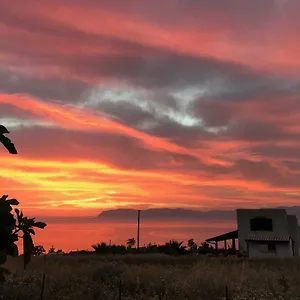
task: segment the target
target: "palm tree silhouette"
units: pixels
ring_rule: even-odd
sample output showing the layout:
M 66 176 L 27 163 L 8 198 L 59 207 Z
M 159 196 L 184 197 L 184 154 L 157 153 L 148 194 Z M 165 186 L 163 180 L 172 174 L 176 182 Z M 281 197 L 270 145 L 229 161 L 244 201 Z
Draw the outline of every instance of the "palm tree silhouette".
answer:
M 127 247 L 130 249 L 134 246 L 136 242 L 135 243 L 135 238 L 129 238 L 127 241 Z

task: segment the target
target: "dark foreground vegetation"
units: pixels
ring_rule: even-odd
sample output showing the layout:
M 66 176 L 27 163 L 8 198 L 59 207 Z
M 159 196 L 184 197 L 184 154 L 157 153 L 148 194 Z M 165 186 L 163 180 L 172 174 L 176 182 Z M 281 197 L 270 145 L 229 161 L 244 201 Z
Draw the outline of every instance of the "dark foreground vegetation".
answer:
M 45 274 L 44 291 L 43 300 L 51 300 L 85 300 L 94 299 L 112 300 L 117 299 L 138 300 L 172 300 L 201 299 L 210 300 L 225 299 L 226 291 L 224 287 L 228 286 L 228 299 L 242 300 L 247 299 L 285 299 L 289 300 L 300 299 L 300 260 L 253 261 L 241 260 L 235 257 L 229 258 L 209 258 L 202 256 L 192 255 L 174 256 L 159 254 L 93 255 L 84 255 L 41 256 L 33 257 L 25 271 L 22 267 L 20 258 L 10 258 L 5 265 L 12 272 L 1 286 L 0 299 L 39 300 L 41 296 L 43 274 Z
M 125 253 L 136 254 L 157 253 L 171 255 L 197 254 L 212 254 L 216 252 L 213 247 L 207 243 L 203 243 L 199 246 L 195 243 L 193 239 L 189 239 L 186 246 L 183 241 L 171 240 L 162 245 L 152 244 L 144 245 L 138 248 L 137 249 L 134 237 L 127 240 L 127 245 L 108 245 L 104 242 L 93 245 L 91 246 L 97 254 L 127 254 Z M 231 249 L 227 249 L 226 253 L 232 253 Z M 224 253 L 224 248 L 220 251 Z

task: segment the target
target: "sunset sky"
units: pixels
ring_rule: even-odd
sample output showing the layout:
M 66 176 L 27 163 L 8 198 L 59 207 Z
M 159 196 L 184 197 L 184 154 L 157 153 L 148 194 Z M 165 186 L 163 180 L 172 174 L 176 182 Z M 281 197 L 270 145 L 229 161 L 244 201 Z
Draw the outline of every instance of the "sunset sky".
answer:
M 0 5 L 0 122 L 11 131 L 10 137 L 18 148 L 19 156 L 9 155 L 4 148 L 0 149 L 1 170 L 0 179 L 1 192 L 19 200 L 23 209 L 29 214 L 47 216 L 83 216 L 99 214 L 100 210 L 121 207 L 143 208 L 154 207 L 185 207 L 205 210 L 288 205 L 298 205 L 300 198 L 300 32 L 300 0 L 126 0 L 55 0 L 47 1 L 25 0 L 3 1 Z

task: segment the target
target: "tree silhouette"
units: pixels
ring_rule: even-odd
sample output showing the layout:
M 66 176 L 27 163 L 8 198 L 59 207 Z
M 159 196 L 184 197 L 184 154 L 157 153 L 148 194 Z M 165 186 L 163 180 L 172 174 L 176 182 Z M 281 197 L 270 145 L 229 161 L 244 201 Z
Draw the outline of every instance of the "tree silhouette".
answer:
M 8 199 L 8 195 L 3 195 L 0 199 L 0 265 L 3 265 L 7 259 L 7 255 L 14 256 L 18 256 L 18 248 L 15 243 L 21 238 L 23 239 L 24 261 L 24 267 L 25 269 L 30 260 L 30 256 L 34 249 L 32 237 L 35 233 L 33 227 L 42 228 L 46 227 L 46 223 L 40 222 L 36 222 L 34 218 L 30 218 L 24 217 L 22 212 L 18 209 L 14 209 L 15 217 L 13 213 L 13 206 L 19 205 L 19 202 L 15 199 Z M 9 134 L 9 132 L 4 125 L 0 125 L 0 141 L 8 151 L 11 154 L 17 154 L 17 151 L 12 141 L 3 134 Z M 2 267 L 0 267 L 0 281 L 5 281 L 5 274 L 9 274 L 9 271 Z M 20 237 L 18 233 L 24 233 Z
M 135 243 L 136 243 L 135 238 L 129 238 L 127 241 L 127 245 L 128 249 L 132 249 L 130 248 L 134 247 Z
M 42 222 L 37 222 L 36 223 L 35 218 L 30 218 L 24 217 L 22 212 L 21 212 L 17 209 L 15 209 L 15 210 L 17 217 L 17 222 L 18 222 L 16 226 L 15 233 L 18 233 L 20 230 L 23 234 L 24 235 L 20 237 L 23 239 L 24 262 L 24 269 L 25 269 L 30 260 L 30 255 L 33 254 L 34 249 L 34 245 L 33 240 L 31 235 L 35 235 L 35 232 L 34 227 L 42 229 L 46 227 L 46 223 Z

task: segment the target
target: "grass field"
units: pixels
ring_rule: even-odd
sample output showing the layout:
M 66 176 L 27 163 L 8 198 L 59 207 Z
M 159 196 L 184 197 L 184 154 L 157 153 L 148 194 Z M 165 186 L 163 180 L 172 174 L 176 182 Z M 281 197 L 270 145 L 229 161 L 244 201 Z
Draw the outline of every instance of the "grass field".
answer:
M 41 299 L 42 274 L 46 273 L 44 300 L 56 300 L 103 299 L 108 300 L 119 299 L 119 284 L 122 279 L 122 299 L 142 300 L 159 299 L 164 300 L 191 299 L 225 299 L 225 286 L 228 285 L 229 299 L 273 299 L 285 299 L 289 300 L 300 299 L 300 260 L 264 261 L 246 261 L 233 258 L 207 258 L 190 255 L 179 257 L 172 257 L 164 255 L 148 254 L 145 255 L 101 256 L 91 255 L 69 256 L 48 256 L 45 261 L 43 257 L 34 257 L 27 269 L 23 271 L 21 258 L 10 259 L 6 265 L 12 272 L 4 285 L 0 286 L 1 299 L 14 300 L 32 300 Z

